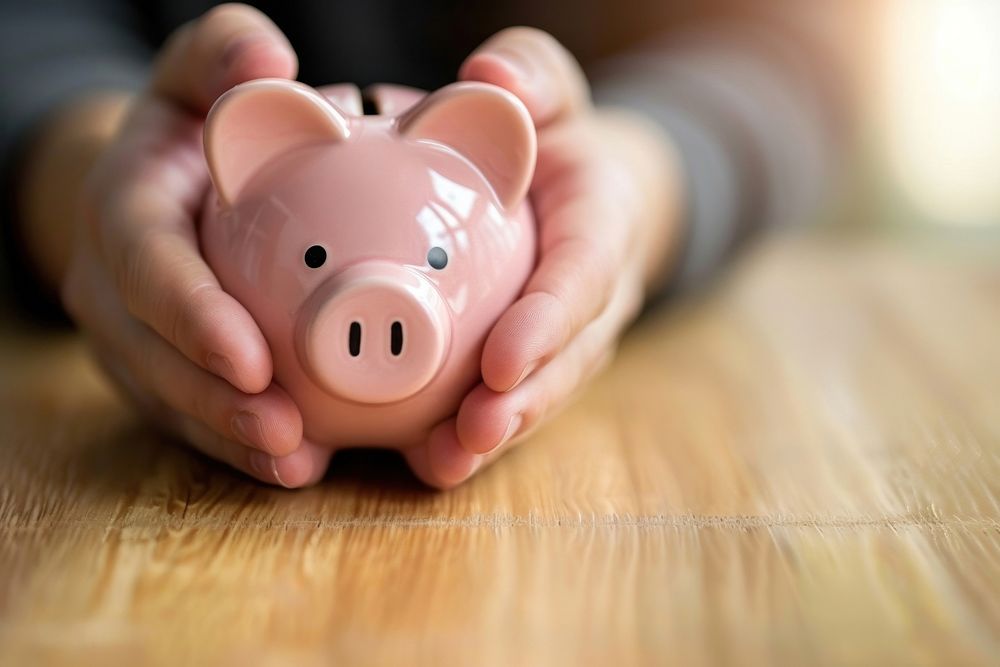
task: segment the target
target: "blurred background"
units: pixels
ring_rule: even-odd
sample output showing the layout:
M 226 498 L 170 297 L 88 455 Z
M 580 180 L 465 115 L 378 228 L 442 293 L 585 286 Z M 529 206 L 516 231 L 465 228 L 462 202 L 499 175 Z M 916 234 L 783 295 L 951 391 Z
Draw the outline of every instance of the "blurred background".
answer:
M 909 220 L 929 224 L 970 227 L 997 226 L 1000 216 L 1000 3 L 990 0 L 888 0 L 876 31 L 874 68 L 870 71 L 868 144 L 874 149 L 871 155 L 884 177 L 887 209 L 897 222 Z

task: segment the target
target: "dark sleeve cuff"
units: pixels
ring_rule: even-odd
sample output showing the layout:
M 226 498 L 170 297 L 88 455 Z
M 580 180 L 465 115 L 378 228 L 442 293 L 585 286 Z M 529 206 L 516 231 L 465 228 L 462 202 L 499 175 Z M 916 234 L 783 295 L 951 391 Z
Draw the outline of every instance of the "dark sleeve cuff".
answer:
M 701 282 L 720 264 L 730 245 L 746 196 L 739 178 L 739 168 L 734 162 L 733 152 L 725 143 L 724 137 L 712 127 L 705 117 L 681 103 L 682 96 L 673 97 L 658 81 L 642 77 L 615 76 L 596 83 L 594 91 L 595 101 L 599 104 L 626 107 L 642 113 L 663 127 L 679 151 L 684 179 L 685 206 L 682 221 L 684 233 L 679 263 L 670 274 L 668 289 L 680 289 Z
M 0 58 L 5 64 L 0 70 L 0 89 L 6 91 L 0 103 L 0 300 L 16 303 L 33 316 L 59 315 L 52 296 L 41 290 L 32 269 L 23 256 L 15 222 L 17 183 L 24 158 L 37 130 L 54 111 L 75 99 L 101 91 L 136 91 L 145 85 L 152 54 L 136 26 L 128 2 L 64 2 L 39 0 L 16 8 L 11 5 L 0 8 Z
M 686 245 L 670 287 L 686 288 L 705 281 L 743 242 L 761 229 L 803 224 L 816 219 L 816 210 L 832 180 L 835 150 L 832 132 L 810 69 L 797 66 L 788 53 L 775 57 L 775 38 L 744 25 L 676 36 L 670 44 L 652 44 L 648 48 L 619 56 L 596 71 L 593 75 L 595 102 L 632 108 L 659 122 L 679 148 L 686 179 Z
M 42 126 L 49 115 L 74 99 L 99 91 L 136 91 L 144 85 L 146 75 L 145 68 L 137 63 L 108 62 L 106 66 L 91 62 L 92 69 L 80 62 L 80 72 L 74 68 L 50 81 L 50 85 L 35 90 L 15 105 L 8 107 L 0 142 L 0 181 L 3 190 L 0 205 L 0 301 L 6 301 L 8 311 L 12 308 L 33 320 L 57 323 L 65 322 L 65 317 L 54 294 L 43 288 L 35 270 L 24 255 L 23 244 L 18 232 L 16 199 L 21 165 L 34 138 L 35 131 Z

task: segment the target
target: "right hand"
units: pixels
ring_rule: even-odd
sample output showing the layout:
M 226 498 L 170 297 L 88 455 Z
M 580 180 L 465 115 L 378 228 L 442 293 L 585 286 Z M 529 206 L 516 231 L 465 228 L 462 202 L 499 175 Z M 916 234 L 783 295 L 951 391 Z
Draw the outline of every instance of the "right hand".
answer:
M 314 483 L 324 474 L 332 452 L 303 439 L 302 417 L 290 397 L 272 381 L 272 361 L 267 343 L 251 315 L 221 287 L 199 252 L 196 224 L 210 182 L 200 142 L 204 116 L 218 95 L 242 81 L 263 77 L 295 78 L 297 58 L 279 29 L 260 12 L 242 5 L 223 5 L 179 29 L 170 37 L 157 61 L 148 91 L 133 102 L 125 122 L 87 175 L 68 268 L 62 282 L 62 297 L 68 312 L 87 335 L 108 372 L 163 424 L 201 451 L 263 481 L 293 487 Z

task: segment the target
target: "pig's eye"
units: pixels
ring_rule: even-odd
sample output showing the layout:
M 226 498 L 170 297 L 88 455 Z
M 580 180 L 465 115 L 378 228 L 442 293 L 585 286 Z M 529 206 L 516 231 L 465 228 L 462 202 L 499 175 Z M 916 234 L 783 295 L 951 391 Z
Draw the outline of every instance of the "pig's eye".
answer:
M 314 269 L 322 266 L 325 262 L 327 258 L 327 252 L 321 245 L 313 245 L 307 249 L 304 255 L 304 261 L 307 266 Z
M 433 268 L 439 270 L 444 269 L 448 262 L 448 256 L 445 250 L 440 247 L 434 247 L 429 250 L 427 257 L 428 264 Z

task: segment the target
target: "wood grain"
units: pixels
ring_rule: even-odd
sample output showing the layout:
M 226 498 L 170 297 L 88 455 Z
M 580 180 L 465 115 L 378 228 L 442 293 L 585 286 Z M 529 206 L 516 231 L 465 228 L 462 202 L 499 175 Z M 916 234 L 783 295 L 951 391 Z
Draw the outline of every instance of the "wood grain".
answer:
M 630 332 L 615 363 L 556 420 L 482 476 L 450 493 L 422 489 L 391 454 L 340 454 L 322 485 L 299 493 L 267 488 L 174 445 L 144 428 L 108 389 L 74 336 L 5 326 L 0 343 L 0 664 L 517 664 L 998 664 L 1000 639 L 1000 248 L 817 235 L 766 242 L 749 254 L 709 292 L 654 313 Z

